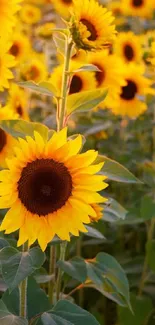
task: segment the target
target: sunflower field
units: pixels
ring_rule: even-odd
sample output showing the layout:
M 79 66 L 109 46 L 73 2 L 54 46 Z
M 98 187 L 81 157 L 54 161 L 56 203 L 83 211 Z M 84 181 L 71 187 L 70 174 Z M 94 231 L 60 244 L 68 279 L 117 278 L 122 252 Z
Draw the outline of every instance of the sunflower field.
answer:
M 0 325 L 155 325 L 155 0 L 0 0 Z

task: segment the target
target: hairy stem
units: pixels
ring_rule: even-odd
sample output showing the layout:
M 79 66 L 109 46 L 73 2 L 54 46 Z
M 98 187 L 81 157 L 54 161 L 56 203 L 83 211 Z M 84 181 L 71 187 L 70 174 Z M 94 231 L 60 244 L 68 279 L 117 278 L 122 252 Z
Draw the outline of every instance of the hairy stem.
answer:
M 57 279 L 56 290 L 56 297 L 57 301 L 59 300 L 60 296 L 61 289 L 61 285 L 63 272 L 59 267 Z M 67 242 L 63 242 L 60 246 L 60 260 L 64 261 L 65 259 L 67 244 Z
M 53 304 L 53 296 L 55 284 L 55 280 L 56 276 L 55 274 L 56 270 L 56 248 L 55 246 L 51 246 L 50 248 L 50 252 L 49 269 L 49 275 L 53 275 L 53 278 L 49 281 L 48 288 L 48 295 L 51 303 Z
M 25 278 L 21 283 L 19 287 L 20 297 L 20 304 L 19 308 L 20 312 L 20 316 L 24 318 L 27 318 L 27 282 L 28 278 Z M 28 242 L 24 244 L 23 243 L 22 250 L 23 252 L 27 252 L 28 250 Z

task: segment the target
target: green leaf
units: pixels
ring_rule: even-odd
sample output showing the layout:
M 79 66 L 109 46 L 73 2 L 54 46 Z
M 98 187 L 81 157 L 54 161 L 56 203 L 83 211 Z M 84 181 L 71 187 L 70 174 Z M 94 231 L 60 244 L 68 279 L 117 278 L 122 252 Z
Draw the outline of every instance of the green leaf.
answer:
M 63 261 L 59 260 L 57 263 L 57 264 L 62 270 L 73 278 L 79 281 L 80 282 L 85 282 L 87 277 L 87 271 L 86 264 L 83 258 L 79 257 L 75 257 L 68 261 Z
M 105 296 L 121 305 L 125 306 L 125 305 L 131 308 L 130 302 L 129 291 L 129 286 L 127 278 L 124 271 L 114 257 L 105 253 L 99 253 L 96 257 L 96 258 L 91 261 L 87 262 L 87 267 L 88 277 L 91 281 L 88 280 L 88 286 L 92 286 L 91 283 L 96 285 L 96 288 L 105 295 Z
M 115 200 L 111 198 L 108 201 L 107 205 L 104 205 L 103 218 L 104 221 L 115 222 L 116 222 L 120 219 L 124 220 L 125 219 L 128 212 L 128 211 Z
M 105 238 L 102 233 L 98 230 L 90 226 L 87 226 L 86 224 L 85 228 L 89 231 L 85 233 L 84 234 L 84 235 L 92 238 L 102 239 L 106 239 Z
M 92 72 L 100 72 L 101 70 L 96 66 L 92 64 L 88 64 L 81 66 L 81 67 L 73 71 L 71 71 L 71 73 L 74 72 L 72 73 L 79 72 L 89 71 Z
M 146 247 L 147 254 L 148 258 L 148 264 L 150 268 L 154 273 L 155 271 L 155 240 L 151 240 L 147 242 Z
M 107 90 L 98 88 L 100 89 L 97 89 L 89 91 L 85 91 L 78 93 L 73 94 L 67 97 L 67 114 L 69 115 L 75 111 L 79 111 L 83 112 L 88 111 L 93 108 L 95 107 L 104 100 L 107 94 Z
M 51 311 L 42 315 L 41 318 L 43 325 L 99 325 L 99 324 L 92 314 L 84 310 L 80 307 L 66 300 L 60 300 L 54 307 Z
M 134 296 L 136 295 L 131 294 L 131 302 L 133 309 L 133 315 L 128 309 L 119 307 L 118 310 L 119 321 L 119 325 L 144 325 L 146 321 L 148 316 L 153 308 L 151 300 L 149 297 L 143 297 L 145 296 L 139 297 Z
M 102 174 L 103 174 L 109 178 L 111 180 L 118 181 L 116 182 L 131 183 L 138 183 L 142 184 L 142 182 L 138 179 L 126 168 L 119 163 L 105 156 L 101 155 L 99 155 L 96 161 L 97 162 L 105 162 L 103 167 L 102 170 Z
M 148 220 L 153 218 L 154 216 L 155 218 L 155 203 L 154 203 L 152 198 L 148 196 L 144 196 L 141 201 L 141 206 L 140 210 L 141 218 L 144 220 Z
M 51 90 L 49 86 L 48 88 L 46 87 L 47 83 L 45 82 L 41 82 L 37 84 L 35 82 L 31 81 L 26 81 L 24 82 L 19 82 L 18 84 L 20 87 L 28 89 L 41 94 L 44 95 L 52 97 L 54 95 L 53 90 L 52 84 L 51 86 Z
M 20 252 L 14 248 L 10 247 L 4 247 L 0 252 L 0 259 L 2 266 L 2 275 L 5 282 L 8 286 L 10 290 L 11 291 L 19 285 L 21 281 L 22 281 L 27 277 L 33 273 L 36 269 L 40 268 L 42 264 L 43 264 L 45 259 L 45 255 L 41 250 L 39 247 L 36 247 L 31 249 L 27 252 Z
M 19 317 L 15 315 L 10 313 L 7 309 L 3 301 L 1 299 L 0 302 L 0 324 L 3 325 L 28 325 L 28 321 L 25 319 L 21 317 Z
M 10 246 L 9 242 L 5 239 L 4 238 L 0 238 L 0 250 L 5 247 Z
M 47 140 L 48 136 L 48 128 L 44 125 L 40 123 L 37 123 L 25 121 L 21 119 L 17 120 L 6 120 L 0 121 L 0 126 L 3 130 L 11 135 L 16 138 L 21 137 L 21 138 L 25 138 L 27 135 L 33 137 L 34 137 L 34 131 L 36 131 L 45 139 L 43 140 Z

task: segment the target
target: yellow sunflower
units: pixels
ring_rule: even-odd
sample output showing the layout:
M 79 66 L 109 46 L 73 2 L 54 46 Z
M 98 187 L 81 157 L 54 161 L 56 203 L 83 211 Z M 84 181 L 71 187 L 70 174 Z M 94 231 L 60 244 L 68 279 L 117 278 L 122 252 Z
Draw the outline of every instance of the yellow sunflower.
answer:
M 145 17 L 149 17 L 153 15 L 153 11 L 155 8 L 155 4 L 154 0 L 122 0 L 121 5 L 123 12 L 127 15 L 136 16 Z
M 111 1 L 113 2 L 108 2 L 107 5 L 108 10 L 111 10 L 114 16 L 115 16 L 115 20 L 116 26 L 121 25 L 125 23 L 125 17 L 123 16 L 123 12 L 121 6 L 121 2 L 118 0 L 114 1 L 116 0 Z
M 15 21 L 14 16 L 20 8 L 19 3 L 22 1 L 18 0 L 0 0 L 0 25 L 1 23 L 0 31 L 0 35 L 3 36 L 5 35 L 6 38 L 7 34 L 11 32 L 12 30 L 13 25 L 14 27 Z
M 126 63 L 135 62 L 139 63 L 141 61 L 143 52 L 142 51 L 141 40 L 138 36 L 131 32 L 122 33 L 124 32 L 120 33 L 119 33 L 117 38 L 114 44 L 114 50 L 115 54 L 122 58 Z
M 36 30 L 36 35 L 46 39 L 51 39 L 53 33 L 52 29 L 55 28 L 55 24 L 50 22 L 46 23 L 42 25 L 38 26 L 38 28 Z
M 155 66 L 155 42 L 152 42 L 151 49 L 151 58 L 149 58 L 149 63 L 150 61 L 152 65 Z
M 15 65 L 15 58 L 11 55 L 8 52 L 8 51 L 10 47 L 9 43 L 3 38 L 0 38 L 0 91 L 3 91 L 5 87 L 6 88 L 9 88 L 9 80 L 13 78 L 13 74 L 10 69 L 14 67 Z
M 146 99 L 146 95 L 151 94 L 153 95 L 155 93 L 151 86 L 153 82 L 147 78 L 145 76 L 144 78 L 145 69 L 143 65 L 136 65 L 132 63 L 126 66 L 126 69 L 124 73 L 124 77 L 126 82 L 125 86 L 121 87 L 121 90 L 119 94 L 113 93 L 113 97 L 112 95 L 107 102 L 108 108 L 111 108 L 112 112 L 117 115 L 121 115 L 124 116 L 124 115 L 135 118 L 136 117 L 143 113 L 147 108 Z
M 3 130 L 0 127 L 0 167 L 6 167 L 6 164 L 5 159 L 11 157 L 13 154 L 13 148 L 16 143 L 16 141 L 13 137 L 8 134 Z M 18 115 L 13 113 L 12 110 L 10 110 L 6 107 L 1 108 L 1 105 L 0 107 L 0 121 L 5 120 L 10 120 L 18 118 Z
M 30 4 L 25 4 L 22 8 L 20 12 L 20 16 L 22 21 L 27 24 L 30 25 L 32 25 L 38 23 L 41 19 L 41 10 L 37 7 Z
M 9 52 L 10 54 L 14 56 L 17 62 L 20 62 L 29 55 L 31 48 L 30 42 L 27 36 L 24 34 L 18 31 L 19 32 L 14 32 L 12 37 L 11 40 L 11 46 Z
M 70 82 L 69 95 L 80 92 L 93 89 L 96 88 L 97 82 L 96 84 L 95 75 L 93 72 L 86 72 L 76 71 L 78 72 L 74 72 Z M 63 65 L 59 65 L 61 66 L 56 67 L 51 75 L 51 76 L 49 79 L 55 86 L 60 93 L 61 89 L 62 77 L 63 69 Z M 71 64 L 70 71 L 74 71 L 78 69 L 82 64 L 71 61 Z
M 115 30 L 115 26 L 111 23 L 115 20 L 111 12 L 104 8 L 95 1 L 97 0 L 73 0 L 73 7 L 71 19 L 70 24 L 70 28 L 72 37 L 78 48 L 83 48 L 81 49 L 89 50 L 96 49 L 96 50 L 111 46 L 111 44 L 115 38 L 116 31 Z
M 37 83 L 47 78 L 47 72 L 45 60 L 45 57 L 36 53 L 33 53 L 31 58 L 30 56 L 26 61 L 24 61 L 20 68 L 21 78 L 26 81 L 30 81 L 31 80 Z
M 95 217 L 91 217 L 91 220 L 92 222 L 96 222 L 102 218 L 103 214 L 103 207 L 102 207 L 98 204 L 92 204 L 91 207 L 95 210 L 96 214 L 96 216 Z
M 10 208 L 1 224 L 0 231 L 4 230 L 9 233 L 20 229 L 18 247 L 28 240 L 31 246 L 37 239 L 43 251 L 56 233 L 62 240 L 70 240 L 70 233 L 78 237 L 79 231 L 86 232 L 83 223 L 91 223 L 91 217 L 96 217 L 96 212 L 92 205 L 98 203 L 104 202 L 107 200 L 96 192 L 102 190 L 108 186 L 104 181 L 106 177 L 99 175 L 94 175 L 102 169 L 103 164 L 91 165 L 96 160 L 97 154 L 93 149 L 81 154 L 79 152 L 82 146 L 82 138 L 80 135 L 73 140 L 67 141 L 67 133 L 65 128 L 61 132 L 55 133 L 49 141 L 45 141 L 38 132 L 34 132 L 34 139 L 29 136 L 26 137 L 26 140 L 20 139 L 18 145 L 14 150 L 16 155 L 12 160 L 8 160 L 8 169 L 0 172 L 0 208 Z
M 70 10 L 72 6 L 73 2 L 72 0 L 51 0 L 52 3 L 57 13 L 61 15 L 61 16 L 65 18 L 69 18 L 70 16 Z
M 29 120 L 28 111 L 28 96 L 25 90 L 24 90 L 19 87 L 14 83 L 12 83 L 9 90 L 9 94 L 7 102 L 7 107 L 15 113 L 19 115 L 20 118 L 27 120 Z

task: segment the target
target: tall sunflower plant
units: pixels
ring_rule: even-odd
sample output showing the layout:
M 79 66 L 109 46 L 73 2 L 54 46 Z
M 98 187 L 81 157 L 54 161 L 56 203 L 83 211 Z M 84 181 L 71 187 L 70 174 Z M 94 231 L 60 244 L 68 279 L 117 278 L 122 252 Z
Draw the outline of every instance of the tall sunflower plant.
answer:
M 57 130 L 49 129 L 43 124 L 18 119 L 18 115 L 13 118 L 9 116 L 1 120 L 0 136 L 3 141 L 3 147 L 8 140 L 13 144 L 13 157 L 7 157 L 4 168 L 0 172 L 0 207 L 3 218 L 0 228 L 1 234 L 0 242 L 1 248 L 0 252 L 1 270 L 3 285 L 7 288 L 0 302 L 0 324 L 29 325 L 65 324 L 95 325 L 100 324 L 94 316 L 74 303 L 75 294 L 79 294 L 79 301 L 85 288 L 93 288 L 119 305 L 131 309 L 128 280 L 124 271 L 114 257 L 102 251 L 95 256 L 95 249 L 91 259 L 82 258 L 82 247 L 88 237 L 96 243 L 104 243 L 106 239 L 102 230 L 105 216 L 112 214 L 118 219 L 124 219 L 127 212 L 119 203 L 109 197 L 106 191 L 108 181 L 114 181 L 135 184 L 140 182 L 131 172 L 117 162 L 93 150 L 85 150 L 85 137 L 80 134 L 69 135 L 68 126 L 71 115 L 80 112 L 88 112 L 103 102 L 109 90 L 99 87 L 75 93 L 69 90 L 79 85 L 78 73 L 84 71 L 98 73 L 101 69 L 94 64 L 74 65 L 72 70 L 71 61 L 78 51 L 89 51 L 94 53 L 100 50 L 109 49 L 116 36 L 112 13 L 100 6 L 95 0 L 84 0 L 82 6 L 80 1 L 75 0 L 71 17 L 65 29 L 53 29 L 58 51 L 64 55 L 60 89 L 52 80 L 38 83 L 30 81 L 20 82 L 18 86 L 26 88 L 46 96 L 53 97 L 56 104 L 56 114 Z M 6 158 L 4 150 L 0 158 Z M 9 236 L 15 232 L 14 240 Z M 3 235 L 4 230 L 7 236 Z

